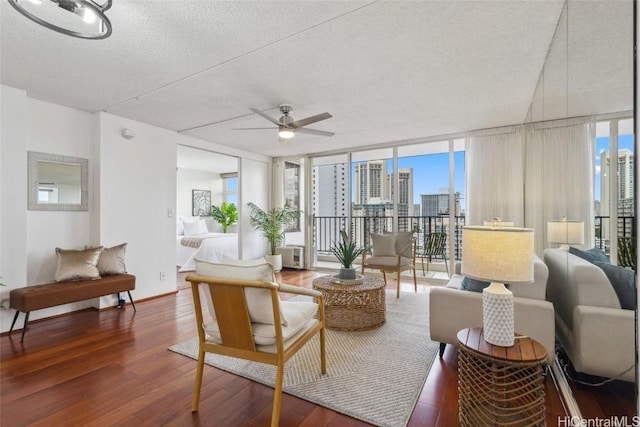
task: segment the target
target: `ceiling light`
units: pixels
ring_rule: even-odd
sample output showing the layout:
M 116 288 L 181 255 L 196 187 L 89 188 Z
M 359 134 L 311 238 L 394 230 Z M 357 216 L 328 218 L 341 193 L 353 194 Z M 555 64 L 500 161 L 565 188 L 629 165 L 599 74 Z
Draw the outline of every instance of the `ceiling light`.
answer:
M 283 139 L 290 139 L 294 137 L 294 133 L 293 129 L 284 126 L 280 126 L 279 129 L 279 137 Z
M 103 39 L 111 36 L 112 30 L 110 21 L 103 13 L 111 7 L 112 0 L 9 0 L 10 4 L 20 13 L 31 20 L 45 27 L 69 36 L 88 39 Z

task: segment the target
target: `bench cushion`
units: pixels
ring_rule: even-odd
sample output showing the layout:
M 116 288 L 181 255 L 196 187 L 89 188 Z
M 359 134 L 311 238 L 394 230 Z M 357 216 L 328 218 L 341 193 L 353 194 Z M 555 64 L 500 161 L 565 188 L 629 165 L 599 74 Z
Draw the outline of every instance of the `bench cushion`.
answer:
M 90 299 L 135 289 L 135 276 L 128 274 L 121 274 L 119 275 L 109 276 L 95 280 L 70 281 L 64 282 L 56 282 L 32 286 L 11 290 L 10 295 L 10 307 L 21 312 L 28 312 L 39 309 Z

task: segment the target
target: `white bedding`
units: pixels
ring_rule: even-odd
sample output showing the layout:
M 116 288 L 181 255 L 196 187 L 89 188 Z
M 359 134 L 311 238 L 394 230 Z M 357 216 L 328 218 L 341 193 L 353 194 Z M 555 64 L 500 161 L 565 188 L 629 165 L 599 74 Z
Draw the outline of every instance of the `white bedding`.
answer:
M 189 236 L 186 238 L 203 238 L 199 248 L 193 248 L 182 245 L 181 241 L 186 236 L 178 236 L 176 241 L 177 245 L 177 265 L 181 267 L 179 272 L 191 271 L 195 271 L 195 259 L 212 262 L 222 262 L 223 254 L 236 259 L 238 256 L 238 237 L 237 233 L 208 233 L 203 235 Z

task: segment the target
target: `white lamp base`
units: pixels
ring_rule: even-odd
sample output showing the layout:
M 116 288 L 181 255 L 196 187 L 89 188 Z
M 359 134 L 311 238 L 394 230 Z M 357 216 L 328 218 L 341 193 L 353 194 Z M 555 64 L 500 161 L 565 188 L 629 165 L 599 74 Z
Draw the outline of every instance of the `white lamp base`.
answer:
M 491 344 L 504 347 L 511 347 L 514 343 L 514 325 L 513 294 L 501 283 L 491 283 L 490 286 L 483 290 L 483 317 L 484 339 Z

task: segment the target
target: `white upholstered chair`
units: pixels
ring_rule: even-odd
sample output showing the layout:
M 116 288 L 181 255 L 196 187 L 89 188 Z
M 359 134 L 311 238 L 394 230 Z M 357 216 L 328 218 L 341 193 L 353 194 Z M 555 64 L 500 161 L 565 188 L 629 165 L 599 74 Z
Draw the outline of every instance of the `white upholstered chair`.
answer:
M 387 282 L 386 273 L 397 273 L 397 297 L 400 297 L 400 280 L 401 272 L 409 270 L 413 270 L 413 278 L 415 291 L 417 292 L 417 283 L 415 267 L 416 249 L 416 242 L 412 232 L 397 232 L 399 233 L 377 234 L 371 234 L 372 244 L 370 250 L 363 253 L 361 273 L 364 274 L 365 268 L 370 269 L 382 270 L 385 286 Z
M 198 411 L 205 358 L 207 352 L 274 365 L 277 369 L 271 423 L 272 427 L 278 426 L 279 420 L 285 363 L 312 338 L 318 333 L 320 340 L 320 367 L 322 374 L 326 373 L 324 305 L 322 294 L 317 291 L 274 283 L 272 267 L 268 264 L 246 266 L 196 262 L 197 275 L 191 275 L 186 278 L 191 284 L 198 330 L 199 344 L 196 378 L 192 406 L 192 411 Z M 284 292 L 315 297 L 318 302 L 304 301 L 281 301 L 277 292 Z M 207 319 L 203 310 L 203 298 L 209 310 Z

